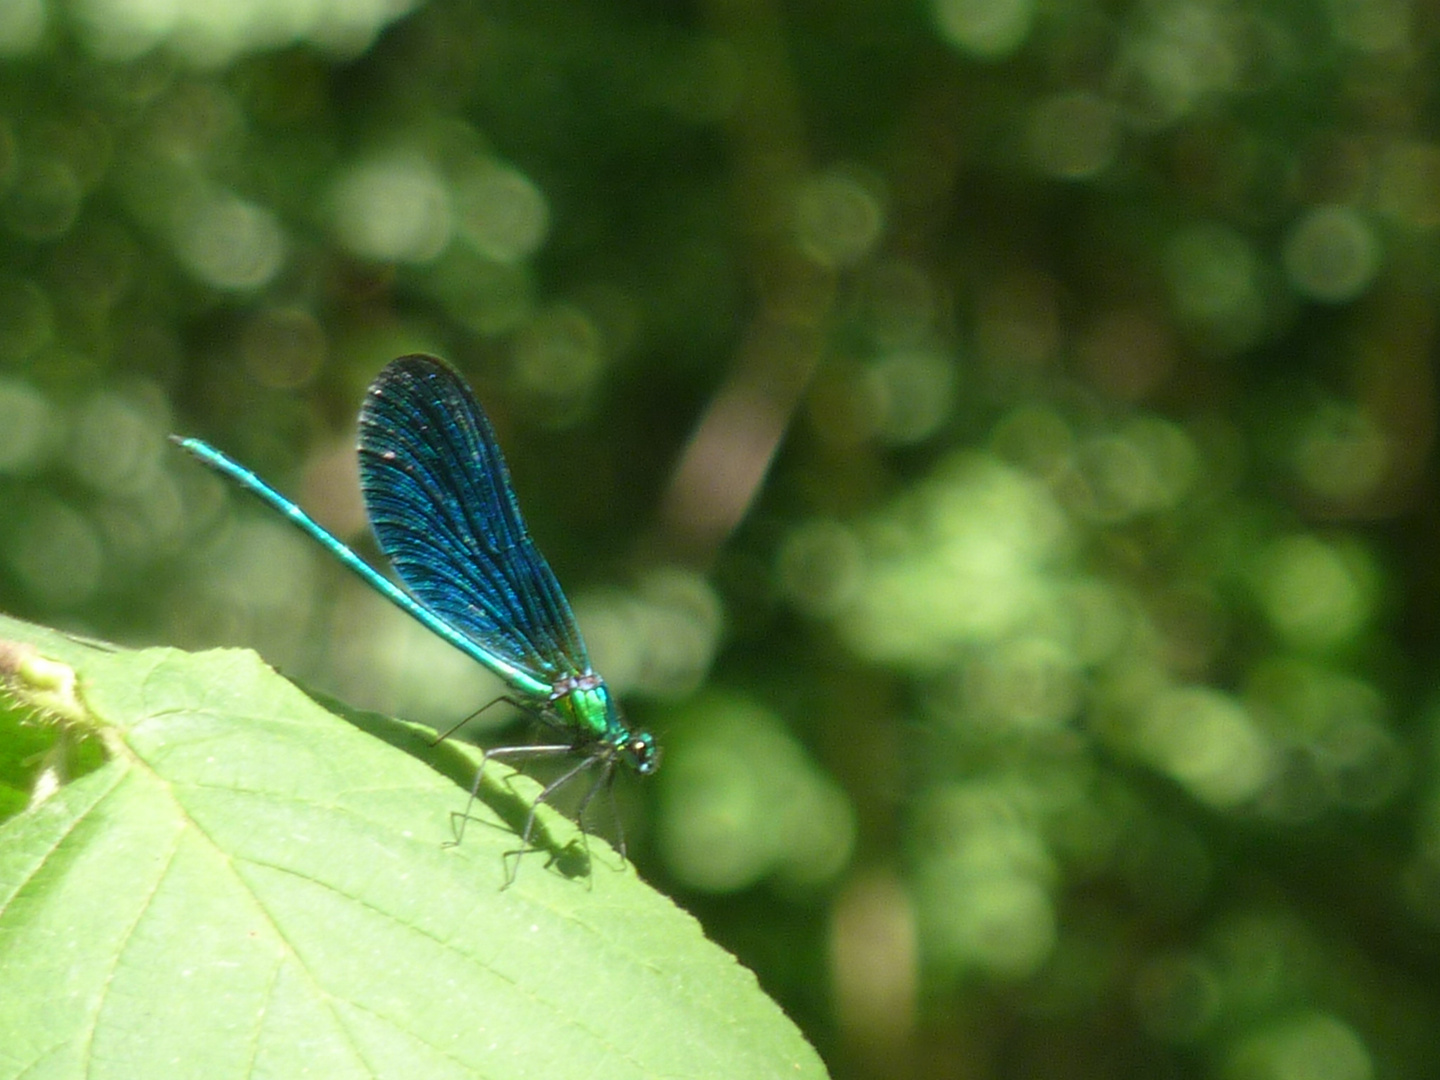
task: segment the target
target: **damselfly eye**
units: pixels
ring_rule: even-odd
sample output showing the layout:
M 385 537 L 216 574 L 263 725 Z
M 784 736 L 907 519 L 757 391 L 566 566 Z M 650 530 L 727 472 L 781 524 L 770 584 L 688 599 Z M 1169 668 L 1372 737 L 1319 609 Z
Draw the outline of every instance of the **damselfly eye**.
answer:
M 651 735 L 647 732 L 640 732 L 630 739 L 624 748 L 629 765 L 642 775 L 652 774 L 658 767 L 660 760 L 659 748 Z

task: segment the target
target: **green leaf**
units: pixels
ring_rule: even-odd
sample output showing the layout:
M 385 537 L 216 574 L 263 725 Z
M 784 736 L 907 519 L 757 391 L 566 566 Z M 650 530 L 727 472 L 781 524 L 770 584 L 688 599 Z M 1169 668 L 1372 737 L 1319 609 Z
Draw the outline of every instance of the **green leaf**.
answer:
M 445 846 L 478 756 L 456 746 L 429 747 L 428 731 L 379 717 L 331 712 L 245 651 L 115 650 L 0 618 L 0 639 L 39 650 L 0 653 L 0 694 L 42 716 L 46 680 L 71 669 L 79 676 L 60 723 L 99 736 L 109 759 L 0 826 L 0 1077 L 457 1077 L 742 1077 L 823 1077 L 820 1060 L 747 971 L 703 936 L 696 921 L 645 885 L 602 841 L 591 837 L 589 873 L 575 874 L 579 836 L 564 818 L 542 807 L 540 823 L 564 858 L 558 866 L 531 855 L 512 887 L 504 890 L 504 853 L 518 846 L 511 822 L 527 810 L 535 785 L 497 768 L 460 846 Z M 0 715 L 0 741 L 15 727 Z

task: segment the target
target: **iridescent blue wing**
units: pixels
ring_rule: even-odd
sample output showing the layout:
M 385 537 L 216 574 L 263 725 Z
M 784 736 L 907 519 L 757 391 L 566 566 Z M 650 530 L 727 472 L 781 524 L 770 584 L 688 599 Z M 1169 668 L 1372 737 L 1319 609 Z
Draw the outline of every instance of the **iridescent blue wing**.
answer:
M 490 424 L 468 386 L 448 365 L 428 355 L 409 355 L 387 364 L 370 386 L 360 417 L 359 449 L 361 481 L 372 529 L 402 581 L 421 603 L 499 661 L 548 687 L 560 676 L 590 671 L 588 655 L 569 605 L 551 569 L 531 539 L 512 490 L 508 470 Z

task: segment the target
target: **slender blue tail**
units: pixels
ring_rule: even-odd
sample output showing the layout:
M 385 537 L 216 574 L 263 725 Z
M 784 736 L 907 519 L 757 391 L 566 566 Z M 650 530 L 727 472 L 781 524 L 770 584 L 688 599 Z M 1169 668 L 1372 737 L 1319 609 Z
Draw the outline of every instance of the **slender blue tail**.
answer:
M 356 553 L 307 514 L 300 506 L 280 493 L 252 471 L 200 439 L 171 435 L 170 439 L 206 466 L 254 494 L 315 540 L 372 588 L 431 631 L 520 690 L 531 695 L 545 694 L 549 689 L 483 649 L 359 557 Z

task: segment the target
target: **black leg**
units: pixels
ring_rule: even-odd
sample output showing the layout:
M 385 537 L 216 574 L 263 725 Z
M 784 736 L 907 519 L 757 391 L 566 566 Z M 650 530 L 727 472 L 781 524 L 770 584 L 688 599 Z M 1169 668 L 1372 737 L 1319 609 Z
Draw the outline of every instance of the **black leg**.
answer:
M 491 748 L 483 752 L 481 762 L 477 769 L 470 791 L 465 811 L 457 816 L 452 814 L 452 830 L 455 834 L 452 844 L 457 845 L 462 841 L 466 821 L 470 820 L 470 812 L 477 799 L 485 765 L 491 758 L 538 756 L 570 753 L 574 747 L 568 744 L 528 745 Z
M 597 757 L 592 756 L 584 759 L 547 785 L 532 803 L 521 835 L 522 847 L 515 852 L 509 853 L 517 856 L 513 869 L 508 872 L 504 888 L 512 884 L 518 874 L 519 858 L 528 851 L 534 850 L 531 840 L 539 807 L 548 801 L 553 794 L 582 772 L 588 769 L 598 761 Z M 581 823 L 580 830 L 588 849 L 588 839 Z
M 492 700 L 471 713 L 442 733 L 436 735 L 431 745 L 435 746 L 449 738 L 458 730 L 493 706 L 501 703 L 505 703 L 527 712 L 531 712 L 528 703 L 508 695 L 503 695 Z

